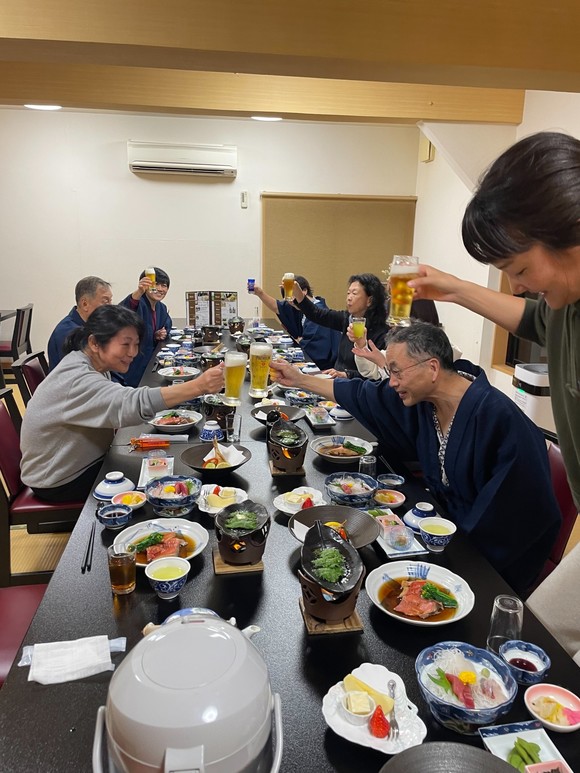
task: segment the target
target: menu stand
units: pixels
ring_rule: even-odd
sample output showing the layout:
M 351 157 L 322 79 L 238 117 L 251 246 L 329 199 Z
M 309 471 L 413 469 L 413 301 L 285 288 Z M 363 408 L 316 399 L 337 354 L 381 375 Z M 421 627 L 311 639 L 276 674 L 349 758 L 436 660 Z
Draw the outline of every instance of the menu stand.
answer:
M 213 548 L 213 558 L 214 572 L 216 575 L 220 575 L 244 573 L 256 573 L 263 572 L 264 568 L 264 564 L 261 560 L 253 564 L 233 564 L 223 561 L 217 547 Z

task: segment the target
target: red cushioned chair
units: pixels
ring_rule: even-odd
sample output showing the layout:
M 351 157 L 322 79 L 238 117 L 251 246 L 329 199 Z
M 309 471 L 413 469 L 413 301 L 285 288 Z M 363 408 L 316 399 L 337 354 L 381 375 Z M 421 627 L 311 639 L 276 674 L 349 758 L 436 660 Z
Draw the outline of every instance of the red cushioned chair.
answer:
M 11 367 L 12 363 L 25 353 L 31 353 L 32 351 L 30 340 L 30 334 L 33 304 L 29 304 L 25 307 L 17 308 L 14 326 L 11 340 L 0 340 L 0 359 L 5 361 L 8 360 L 8 364 L 4 363 L 2 367 L 5 382 L 15 383 L 15 378 Z
M 3 684 L 15 658 L 20 655 L 20 647 L 45 592 L 47 585 L 25 585 L 6 588 L 0 588 L 0 686 Z
M 548 453 L 553 488 L 562 516 L 562 524 L 556 541 L 539 577 L 534 585 L 534 589 L 549 575 L 562 559 L 569 539 L 578 515 L 578 511 L 574 502 L 568 481 L 566 471 L 559 446 L 553 442 L 549 444 Z
M 71 531 L 84 505 L 84 502 L 58 503 L 45 502 L 37 498 L 29 487 L 23 484 L 20 477 L 20 462 L 21 456 L 19 438 L 21 419 L 11 388 L 0 389 L 0 471 L 5 485 L 0 485 L 0 588 L 12 585 L 47 582 L 53 571 L 43 571 L 12 574 L 10 556 L 10 525 L 26 524 L 29 532 L 50 531 Z
M 12 363 L 12 369 L 25 406 L 26 406 L 40 383 L 42 382 L 48 373 L 49 367 L 43 350 L 24 355 Z

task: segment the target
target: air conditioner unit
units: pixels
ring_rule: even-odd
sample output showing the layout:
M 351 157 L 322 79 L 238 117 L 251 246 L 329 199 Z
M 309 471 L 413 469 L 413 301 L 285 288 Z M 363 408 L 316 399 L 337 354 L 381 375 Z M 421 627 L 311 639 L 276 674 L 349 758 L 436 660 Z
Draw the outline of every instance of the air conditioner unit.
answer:
M 135 173 L 175 174 L 233 178 L 237 175 L 237 147 L 227 145 L 203 145 L 152 143 L 127 141 L 129 169 Z

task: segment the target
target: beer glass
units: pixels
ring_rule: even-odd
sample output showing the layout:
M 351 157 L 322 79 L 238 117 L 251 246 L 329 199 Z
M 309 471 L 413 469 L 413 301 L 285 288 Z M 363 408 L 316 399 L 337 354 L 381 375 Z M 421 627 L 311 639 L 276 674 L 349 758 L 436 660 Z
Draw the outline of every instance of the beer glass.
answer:
M 391 297 L 388 324 L 398 326 L 407 326 L 411 325 L 410 313 L 414 290 L 407 285 L 409 281 L 418 277 L 419 257 L 412 256 L 395 255 L 391 264 L 390 277 L 390 291 Z
M 235 351 L 227 351 L 225 354 L 225 371 L 224 375 L 225 381 L 225 394 L 223 401 L 228 405 L 241 405 L 240 394 L 243 381 L 245 377 L 247 358 L 247 354 Z
M 249 393 L 250 397 L 257 397 L 262 398 L 268 396 L 268 387 L 269 366 L 273 351 L 273 347 L 269 343 L 253 342 L 250 347 L 250 369 L 251 383 Z
M 293 290 L 295 278 L 293 273 L 285 273 L 283 276 L 283 282 L 284 296 L 285 300 L 289 301 L 293 301 Z
M 149 290 L 149 292 L 155 292 L 156 274 L 154 267 L 147 267 L 145 270 L 145 277 L 149 279 L 152 283 L 152 287 Z
M 365 337 L 365 333 L 366 323 L 365 317 L 352 317 L 351 321 L 352 327 L 352 331 L 355 339 L 359 339 Z

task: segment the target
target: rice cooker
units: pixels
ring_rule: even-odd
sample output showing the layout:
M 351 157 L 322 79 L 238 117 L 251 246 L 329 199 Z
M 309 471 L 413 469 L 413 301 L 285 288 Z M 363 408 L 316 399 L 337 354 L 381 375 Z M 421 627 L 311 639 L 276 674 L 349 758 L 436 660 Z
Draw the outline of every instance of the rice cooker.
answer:
M 241 631 L 209 609 L 188 609 L 170 616 L 163 625 L 157 627 L 130 651 L 112 677 L 105 706 L 101 706 L 98 712 L 93 751 L 93 772 L 123 773 L 277 773 L 280 767 L 282 752 L 282 727 L 279 695 L 272 695 L 266 664 L 249 637 L 260 629 L 254 626 Z

